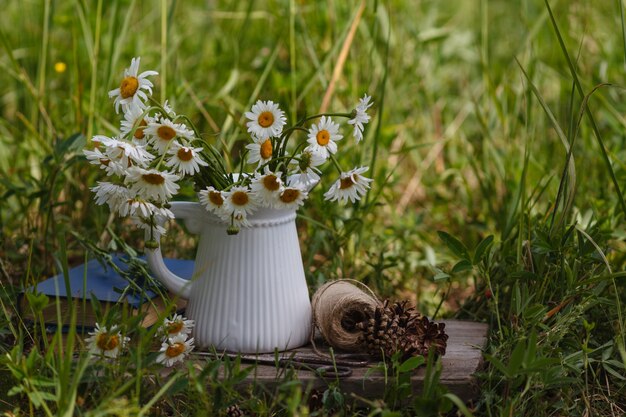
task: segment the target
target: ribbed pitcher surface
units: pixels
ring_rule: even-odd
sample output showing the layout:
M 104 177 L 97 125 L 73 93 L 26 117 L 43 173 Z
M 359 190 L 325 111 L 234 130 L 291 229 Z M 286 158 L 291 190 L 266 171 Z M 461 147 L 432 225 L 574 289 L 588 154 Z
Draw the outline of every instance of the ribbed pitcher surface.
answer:
M 228 235 L 226 231 L 228 225 L 196 203 L 184 203 L 184 211 L 173 207 L 177 217 L 184 217 L 189 228 L 200 235 L 193 276 L 183 294 L 188 296 L 187 316 L 196 322 L 193 335 L 197 346 L 202 348 L 213 346 L 217 349 L 244 353 L 263 352 L 272 352 L 276 349 L 285 350 L 301 346 L 307 342 L 310 329 L 311 309 L 295 222 L 295 210 L 261 209 L 248 218 L 252 226 L 242 228 L 237 235 Z M 159 265 L 154 261 L 154 253 L 147 257 L 154 273 L 159 278 Z

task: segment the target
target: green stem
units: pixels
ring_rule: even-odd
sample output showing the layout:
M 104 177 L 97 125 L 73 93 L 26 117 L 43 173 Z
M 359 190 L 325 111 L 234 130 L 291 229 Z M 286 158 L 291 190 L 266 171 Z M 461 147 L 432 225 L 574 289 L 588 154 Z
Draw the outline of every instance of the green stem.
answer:
M 98 61 L 100 41 L 102 6 L 102 0 L 98 0 L 97 7 L 94 46 L 92 61 L 92 71 L 89 106 L 88 121 L 87 140 L 91 140 L 93 132 L 93 127 L 95 112 L 95 101 L 96 93 Z
M 161 99 L 164 103 L 167 95 L 167 83 L 166 85 L 167 77 L 167 11 L 167 0 L 161 0 Z
M 301 125 L 308 121 L 320 118 L 323 116 L 330 117 L 342 117 L 350 119 L 354 117 L 353 113 L 349 113 L 322 113 L 306 117 L 297 124 Z
M 335 167 L 336 167 L 340 174 L 340 175 L 344 172 L 336 159 L 332 153 L 329 153 L 329 158 L 333 163 Z

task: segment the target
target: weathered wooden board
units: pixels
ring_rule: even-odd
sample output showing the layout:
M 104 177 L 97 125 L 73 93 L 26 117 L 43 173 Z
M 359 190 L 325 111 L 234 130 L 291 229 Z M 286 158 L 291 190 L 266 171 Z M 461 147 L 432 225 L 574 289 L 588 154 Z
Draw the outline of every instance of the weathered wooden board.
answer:
M 449 336 L 446 355 L 442 357 L 442 371 L 440 380 L 450 391 L 466 401 L 472 398 L 476 392 L 475 379 L 473 375 L 482 363 L 482 349 L 487 343 L 487 324 L 466 321 L 450 320 L 443 320 L 446 324 L 446 332 Z M 380 362 L 375 360 L 364 366 L 351 367 L 351 376 L 336 378 L 322 378 L 314 371 L 302 368 L 296 370 L 298 379 L 303 385 L 323 390 L 327 387 L 329 383 L 337 381 L 341 390 L 345 393 L 371 399 L 382 397 L 385 390 L 385 377 L 382 372 L 372 368 Z M 269 389 L 273 388 L 282 382 L 285 369 L 269 365 L 257 363 L 245 384 L 259 384 Z M 281 357 L 288 358 L 294 355 L 310 357 L 316 356 L 311 345 L 283 353 Z M 411 378 L 414 392 L 419 393 L 423 383 L 425 370 L 423 366 L 415 371 Z M 322 344 L 317 346 L 322 352 L 328 352 L 327 347 Z M 338 353 L 337 358 L 346 360 L 346 357 Z

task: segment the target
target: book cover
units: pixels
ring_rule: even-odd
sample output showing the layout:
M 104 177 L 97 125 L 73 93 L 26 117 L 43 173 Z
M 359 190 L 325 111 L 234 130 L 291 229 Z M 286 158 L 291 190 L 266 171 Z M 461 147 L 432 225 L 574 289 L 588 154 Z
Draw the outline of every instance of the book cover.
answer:
M 126 303 L 130 308 L 132 314 L 146 313 L 142 324 L 147 327 L 153 324 L 158 318 L 159 310 L 163 310 L 165 306 L 161 297 L 156 297 L 156 293 L 148 289 L 144 289 L 141 279 L 134 280 L 132 285 L 111 266 L 100 262 L 96 259 L 92 259 L 85 264 L 81 264 L 68 270 L 69 288 L 66 287 L 64 275 L 61 273 L 28 288 L 23 292 L 35 292 L 47 295 L 50 299 L 48 306 L 42 312 L 45 324 L 58 325 L 58 316 L 55 299 L 59 297 L 61 316 L 64 325 L 69 323 L 69 303 L 74 303 L 77 310 L 77 325 L 85 327 L 94 327 L 96 322 L 96 315 L 91 302 L 92 296 L 98 300 L 105 311 L 113 305 L 120 303 Z M 193 273 L 194 261 L 165 258 L 164 262 L 172 272 L 183 278 L 190 279 Z M 19 304 L 23 319 L 29 321 L 34 320 L 26 298 L 22 294 Z M 115 254 L 111 261 L 122 271 L 127 272 L 129 268 L 124 255 Z M 183 308 L 187 303 L 183 300 L 175 299 L 177 311 Z

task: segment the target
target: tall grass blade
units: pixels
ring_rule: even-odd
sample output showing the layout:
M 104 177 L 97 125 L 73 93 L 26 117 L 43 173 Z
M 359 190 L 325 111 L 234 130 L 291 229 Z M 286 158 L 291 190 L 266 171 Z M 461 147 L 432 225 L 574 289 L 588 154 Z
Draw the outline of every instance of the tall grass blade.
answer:
M 597 142 L 600 148 L 604 162 L 609 173 L 619 199 L 620 204 L 623 212 L 626 216 L 626 201 L 621 190 L 605 145 L 603 141 L 590 109 L 586 104 L 585 106 L 585 110 L 595 136 Z M 583 98 L 585 94 L 572 61 L 567 50 L 548 0 L 543 0 L 546 6 L 550 16 L 550 19 L 556 34 L 563 54 L 568 64 L 570 71 L 579 94 Z
M 567 175 L 563 174 L 559 188 L 561 188 L 566 181 L 568 186 L 567 192 L 566 201 L 572 201 L 573 199 L 576 187 L 576 171 L 574 161 L 572 157 L 573 148 L 558 122 L 552 112 L 536 87 L 519 61 L 515 58 L 516 61 L 523 74 L 530 86 L 533 93 L 539 102 L 541 106 L 566 150 L 567 154 L 566 162 L 565 166 L 567 170 Z M 556 205 L 554 209 L 556 211 Z

